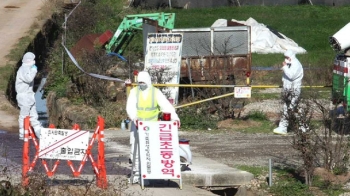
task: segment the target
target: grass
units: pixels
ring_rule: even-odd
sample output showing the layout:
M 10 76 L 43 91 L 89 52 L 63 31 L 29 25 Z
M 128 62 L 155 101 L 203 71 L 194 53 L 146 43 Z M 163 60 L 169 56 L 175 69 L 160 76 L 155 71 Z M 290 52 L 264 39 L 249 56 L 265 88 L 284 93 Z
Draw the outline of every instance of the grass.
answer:
M 257 125 L 255 126 L 250 126 L 242 129 L 242 128 L 235 130 L 243 133 L 255 134 L 253 133 L 271 133 L 271 131 L 275 128 L 275 124 L 269 121 L 264 121 L 260 123 L 255 124 Z M 243 121 L 239 121 L 239 123 L 246 123 Z M 232 129 L 234 130 L 236 129 Z
M 30 43 L 31 43 L 34 37 L 34 35 L 30 35 L 23 37 L 19 39 L 20 40 L 16 43 L 16 47 L 10 51 L 10 52 L 6 57 L 13 61 L 17 62 L 22 59 L 22 57 L 29 44 Z M 31 31 L 27 32 L 28 34 L 33 33 L 32 29 Z
M 262 175 L 266 175 L 268 172 L 268 167 L 258 166 L 251 166 L 243 165 L 240 165 L 236 166 L 236 168 L 242 170 L 242 171 L 246 171 L 253 174 L 255 178 L 260 176 Z
M 302 178 L 295 169 L 291 168 L 280 167 L 272 168 L 273 179 L 271 188 L 268 185 L 268 167 L 262 166 L 253 166 L 239 165 L 235 168 L 252 173 L 254 176 L 254 178 L 259 180 L 260 190 L 262 189 L 269 193 L 277 196 L 298 195 L 304 196 L 319 195 L 323 195 L 336 196 L 346 192 L 341 186 L 337 185 L 333 185 L 329 182 L 323 180 L 318 177 L 317 176 L 313 178 L 312 187 L 306 185 L 302 183 Z
M 273 181 L 273 185 L 269 191 L 277 196 L 281 195 L 323 195 L 336 196 L 346 192 L 348 192 L 342 188 L 341 185 L 335 185 L 329 182 L 324 180 L 317 176 L 314 177 L 312 181 L 312 186 L 305 185 L 302 181 L 302 177 L 299 172 L 292 168 L 273 168 L 273 172 L 276 177 Z
M 177 10 L 165 10 L 166 12 L 176 12 L 176 19 L 175 28 L 205 27 L 209 27 L 218 19 L 235 19 L 240 21 L 244 21 L 251 17 L 260 23 L 262 23 L 276 30 L 290 38 L 309 52 L 307 54 L 297 55 L 305 66 L 314 66 L 323 67 L 330 66 L 335 53 L 332 50 L 328 42 L 328 37 L 331 36 L 348 23 L 350 16 L 350 7 L 346 6 L 338 7 L 316 6 L 304 5 L 302 6 L 254 6 L 232 7 L 201 9 Z M 266 55 L 254 54 L 252 56 L 253 65 L 266 66 L 271 66 L 280 64 L 281 58 L 281 54 L 270 54 Z M 202 14 L 204 12 L 207 14 Z
M 257 93 L 253 94 L 252 92 L 252 98 L 250 99 L 254 99 L 252 100 L 257 99 L 263 100 L 270 99 L 279 99 L 281 95 L 281 93 Z
M 262 100 L 269 99 L 279 99 L 281 97 L 281 93 L 280 92 L 276 93 L 275 92 L 269 93 L 260 92 L 264 89 L 254 89 L 253 87 L 251 94 L 251 98 L 247 100 L 250 101 Z
M 250 18 L 254 18 L 257 22 L 262 23 L 294 40 L 300 46 L 307 50 L 307 54 L 298 55 L 299 60 L 307 67 L 309 66 L 318 67 L 327 67 L 331 65 L 335 54 L 328 42 L 328 38 L 334 34 L 349 22 L 350 14 L 350 6 L 337 7 L 304 5 L 296 6 L 253 6 L 231 7 L 202 8 L 182 9 L 160 9 L 156 10 L 138 9 L 122 9 L 121 7 L 115 6 L 117 3 L 122 4 L 120 0 L 111 1 L 107 0 L 102 0 L 96 5 L 96 9 L 101 8 L 105 9 L 97 17 L 102 19 L 93 30 L 99 33 L 103 32 L 107 29 L 116 30 L 124 16 L 130 14 L 155 13 L 163 12 L 176 14 L 175 24 L 175 28 L 186 28 L 209 27 L 218 19 L 235 19 L 239 21 L 245 21 Z M 283 58 L 280 54 L 252 54 L 252 65 L 269 66 L 280 65 Z
M 14 70 L 12 66 L 8 64 L 6 66 L 2 67 L 0 67 L 0 89 L 1 91 L 5 91 L 7 87 L 8 83 L 9 80 L 11 75 L 13 74 Z
M 15 108 L 12 106 L 6 104 L 4 105 L 0 105 L 0 110 L 5 111 L 10 114 L 15 115 L 19 114 L 18 113 L 16 109 L 17 108 Z
M 271 130 L 275 127 L 274 123 L 269 120 L 266 114 L 261 111 L 252 111 L 246 116 L 242 118 L 231 119 L 227 119 L 220 122 L 211 118 L 209 119 L 202 115 L 194 115 L 196 116 L 190 115 L 191 111 L 188 109 L 185 110 L 189 113 L 180 113 L 181 125 L 181 130 L 200 132 L 206 132 L 210 129 L 210 133 L 214 134 L 225 133 L 238 132 L 254 134 L 255 133 L 271 133 Z
M 250 134 L 257 133 L 271 133 L 271 129 L 272 131 L 275 125 L 274 124 L 274 123 L 269 120 L 267 116 L 263 111 L 259 111 L 255 110 L 256 111 L 250 111 L 246 117 L 245 116 L 244 120 L 238 119 L 235 121 L 235 125 L 246 124 L 248 125 L 243 128 L 238 126 L 240 128 L 233 128 L 233 130 L 239 131 L 243 133 L 252 133 Z
M 307 54 L 297 54 L 298 58 L 305 68 L 316 68 L 320 70 L 318 72 L 305 70 L 304 85 L 330 85 L 333 83 L 328 79 L 332 77 L 328 69 L 331 69 L 335 53 L 330 46 L 327 39 L 348 23 L 350 16 L 350 7 L 333 7 L 304 5 L 302 6 L 256 6 L 230 7 L 206 9 L 176 10 L 171 10 L 176 12 L 176 28 L 203 27 L 209 27 L 218 19 L 222 18 L 227 19 L 234 19 L 244 21 L 251 17 L 260 22 L 278 31 L 293 40 L 302 47 L 307 50 Z M 281 85 L 281 72 L 277 71 L 271 71 L 262 75 L 260 70 L 252 73 L 252 85 Z M 260 54 L 252 53 L 252 66 L 280 67 L 282 59 L 282 54 Z M 252 93 L 252 98 L 258 98 L 265 99 L 278 98 L 279 94 L 273 94 L 269 95 Z M 331 92 L 322 94 L 322 98 L 330 98 Z M 204 17 L 200 21 L 196 21 L 198 16 Z M 199 14 L 205 12 L 205 15 Z M 341 14 L 346 11 L 345 15 Z

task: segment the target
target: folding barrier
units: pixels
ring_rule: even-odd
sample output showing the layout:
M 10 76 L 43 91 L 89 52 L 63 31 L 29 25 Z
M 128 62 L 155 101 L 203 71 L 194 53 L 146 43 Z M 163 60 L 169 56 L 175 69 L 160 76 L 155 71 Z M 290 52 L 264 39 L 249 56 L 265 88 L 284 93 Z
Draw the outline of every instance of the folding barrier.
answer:
M 97 125 L 92 137 L 85 152 L 78 168 L 76 170 L 71 160 L 66 160 L 67 164 L 70 168 L 72 172 L 74 177 L 78 177 L 81 173 L 82 169 L 88 158 L 90 159 L 93 169 L 93 170 L 96 175 L 96 183 L 99 188 L 107 188 L 108 184 L 106 174 L 105 160 L 104 147 L 104 119 L 98 115 L 97 121 Z M 26 187 L 29 183 L 29 179 L 28 172 L 33 171 L 34 168 L 38 159 L 40 159 L 44 167 L 48 177 L 52 177 L 56 171 L 58 166 L 60 162 L 60 159 L 57 159 L 53 166 L 52 170 L 50 170 L 46 161 L 40 156 L 44 153 L 39 148 L 39 141 L 36 137 L 30 124 L 30 118 L 28 115 L 24 120 L 25 138 L 24 136 L 23 153 L 22 178 L 22 185 Z M 46 148 L 47 152 L 54 150 L 75 139 L 84 133 L 80 129 L 79 125 L 75 124 L 72 129 L 77 131 L 75 136 L 68 138 L 70 139 L 65 138 L 60 141 L 58 141 L 50 147 Z M 29 140 L 33 141 L 36 151 L 35 155 L 31 163 L 30 161 L 29 146 Z M 92 155 L 92 150 L 95 139 L 98 143 L 98 152 L 97 161 L 95 161 Z M 55 130 L 54 125 L 50 125 L 49 128 Z M 82 134 L 79 135 L 80 131 Z

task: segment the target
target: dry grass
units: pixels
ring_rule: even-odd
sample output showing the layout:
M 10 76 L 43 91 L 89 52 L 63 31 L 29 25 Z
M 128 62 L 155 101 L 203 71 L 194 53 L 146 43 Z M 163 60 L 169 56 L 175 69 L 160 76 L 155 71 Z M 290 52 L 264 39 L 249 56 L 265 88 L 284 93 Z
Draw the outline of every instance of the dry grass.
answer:
M 18 110 L 14 107 L 13 107 L 9 101 L 8 102 L 3 92 L 0 92 L 0 100 L 4 100 L 0 102 L 0 109 L 1 111 L 5 111 L 10 114 L 16 115 L 18 114 Z
M 250 120 L 243 121 L 245 122 L 243 124 L 242 121 L 237 120 L 233 119 L 225 119 L 227 120 L 220 121 L 217 126 L 219 127 L 217 128 L 224 128 L 222 129 L 229 128 L 235 127 L 233 128 L 237 129 L 242 129 L 250 127 L 260 127 L 262 124 L 262 122 Z
M 13 106 L 8 103 L 7 105 L 7 103 L 5 104 L 2 102 L 0 105 L 0 110 L 5 111 L 10 114 L 15 115 L 19 114 L 18 113 L 18 109 L 17 111 Z
M 62 13 L 65 1 L 63 0 L 46 0 L 46 1 L 40 11 L 41 11 L 40 15 L 38 16 L 38 20 L 46 20 L 50 18 L 54 14 Z
M 16 183 L 11 179 L 14 177 L 4 174 L 5 178 L 0 181 L 0 195 L 38 195 L 73 196 L 91 196 L 95 195 L 114 196 L 118 196 L 124 194 L 129 187 L 126 178 L 122 176 L 117 176 L 115 179 L 108 181 L 108 187 L 105 189 L 96 186 L 96 180 L 86 177 L 81 177 L 78 179 L 71 179 L 68 175 L 63 179 L 54 177 L 52 178 L 48 178 L 45 173 L 34 173 L 29 176 L 29 182 L 28 186 L 24 187 L 21 185 L 20 178 L 17 178 Z M 131 193 L 130 195 L 135 195 Z

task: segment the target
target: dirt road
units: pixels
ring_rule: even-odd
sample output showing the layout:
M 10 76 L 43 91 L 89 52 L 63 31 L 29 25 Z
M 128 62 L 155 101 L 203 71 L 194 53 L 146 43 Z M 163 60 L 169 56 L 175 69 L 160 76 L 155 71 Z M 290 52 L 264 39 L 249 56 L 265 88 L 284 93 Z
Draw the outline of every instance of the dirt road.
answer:
M 21 38 L 26 36 L 32 25 L 36 23 L 40 23 L 38 16 L 40 16 L 42 7 L 46 1 L 40 0 L 1 0 L 0 3 L 0 67 L 6 66 L 9 60 L 6 56 L 10 53 L 13 48 L 20 39 Z M 0 92 L 0 129 L 11 131 L 18 131 L 18 111 L 13 108 L 6 98 L 4 92 Z

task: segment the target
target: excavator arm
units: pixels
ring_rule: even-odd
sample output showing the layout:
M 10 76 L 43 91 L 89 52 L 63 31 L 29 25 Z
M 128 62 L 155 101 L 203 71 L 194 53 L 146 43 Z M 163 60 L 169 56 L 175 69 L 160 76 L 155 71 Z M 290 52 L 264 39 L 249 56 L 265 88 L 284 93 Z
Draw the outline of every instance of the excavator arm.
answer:
M 135 32 L 139 30 L 142 30 L 143 18 L 147 18 L 158 22 L 158 26 L 169 29 L 173 29 L 174 27 L 175 17 L 175 13 L 154 13 L 150 14 L 146 14 L 130 15 L 125 16 L 123 20 L 112 37 L 109 42 L 105 45 L 106 51 L 108 54 L 113 53 L 121 54 L 123 51 L 122 46 L 129 43 L 131 40 Z

